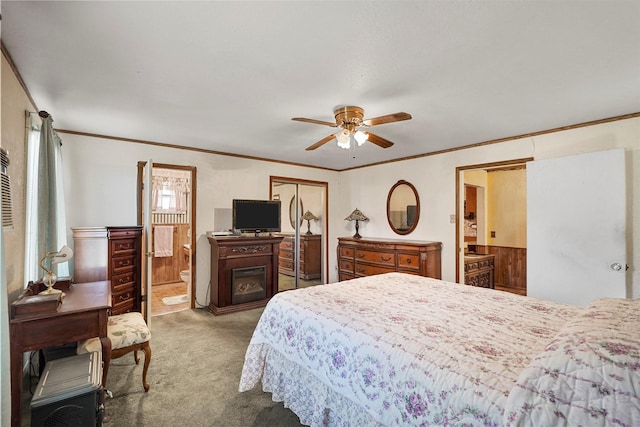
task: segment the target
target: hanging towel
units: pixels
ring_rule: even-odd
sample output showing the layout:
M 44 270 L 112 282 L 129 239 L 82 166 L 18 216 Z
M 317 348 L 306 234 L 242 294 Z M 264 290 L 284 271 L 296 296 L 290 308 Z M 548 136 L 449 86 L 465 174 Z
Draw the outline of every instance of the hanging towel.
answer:
M 154 257 L 173 257 L 173 234 L 174 226 L 154 226 Z

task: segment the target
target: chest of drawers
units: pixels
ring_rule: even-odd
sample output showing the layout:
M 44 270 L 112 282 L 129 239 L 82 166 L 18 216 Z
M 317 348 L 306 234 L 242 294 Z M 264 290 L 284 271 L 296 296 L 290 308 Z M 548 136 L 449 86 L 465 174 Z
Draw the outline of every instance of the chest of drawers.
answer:
M 304 234 L 300 236 L 300 246 L 299 255 L 300 259 L 299 272 L 299 277 L 304 280 L 312 280 L 321 277 L 321 235 L 308 235 Z M 279 265 L 279 272 L 289 276 L 293 276 L 295 267 L 295 237 L 291 234 L 283 234 L 284 238 L 280 244 Z
M 74 267 L 73 278 L 76 283 L 107 280 L 111 281 L 112 308 L 111 315 L 121 314 L 131 311 L 141 311 L 141 245 L 142 227 L 138 226 L 129 227 L 84 227 L 72 228 L 74 243 Z
M 350 237 L 340 237 L 337 250 L 338 259 L 339 281 L 389 272 L 401 272 L 441 279 L 441 242 L 406 240 L 378 239 L 373 238 L 363 239 L 357 239 Z
M 464 259 L 465 277 L 464 283 L 468 285 L 495 289 L 494 278 L 494 260 L 495 256 L 491 254 L 485 255 L 465 255 Z

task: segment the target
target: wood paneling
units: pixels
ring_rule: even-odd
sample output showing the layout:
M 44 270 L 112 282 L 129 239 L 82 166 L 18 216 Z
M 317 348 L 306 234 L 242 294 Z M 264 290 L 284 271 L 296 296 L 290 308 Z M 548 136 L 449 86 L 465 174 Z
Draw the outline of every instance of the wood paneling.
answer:
M 174 227 L 173 242 L 173 257 L 153 257 L 152 262 L 152 286 L 178 282 L 181 281 L 180 275 L 180 271 L 188 269 L 188 255 L 184 252 L 183 244 L 191 242 L 188 236 L 189 224 L 161 224 L 164 225 L 170 225 Z M 155 238 L 154 231 L 152 231 L 152 238 Z
M 526 258 L 527 252 L 526 248 L 519 248 L 496 246 L 478 246 L 478 253 L 492 254 L 495 255 L 494 270 L 494 275 L 495 289 L 516 293 L 522 295 L 526 295 Z

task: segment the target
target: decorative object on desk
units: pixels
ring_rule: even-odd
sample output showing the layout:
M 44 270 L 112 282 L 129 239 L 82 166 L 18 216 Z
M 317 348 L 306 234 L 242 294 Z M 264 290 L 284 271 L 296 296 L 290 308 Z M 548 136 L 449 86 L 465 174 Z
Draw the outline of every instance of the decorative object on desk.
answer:
M 47 252 L 40 260 L 39 265 L 46 273 L 42 280 L 48 289 L 44 290 L 39 294 L 46 294 L 61 293 L 64 295 L 62 291 L 53 288 L 53 286 L 57 280 L 57 276 L 52 271 L 53 265 L 69 261 L 73 257 L 73 252 L 68 246 L 64 245 L 58 252 Z M 46 260 L 50 260 L 50 266 L 48 269 L 45 265 Z
M 356 220 L 355 221 L 355 229 L 356 231 L 353 237 L 356 238 L 361 238 L 361 235 L 359 233 L 359 225 L 358 221 L 367 221 L 368 219 L 360 210 L 356 208 L 349 216 L 345 218 L 345 220 L 350 221 Z
M 313 220 L 319 220 L 319 218 L 314 215 L 314 214 L 307 210 L 302 217 L 302 219 L 307 221 L 307 227 L 308 229 L 306 233 L 308 235 L 314 234 L 310 231 L 310 221 Z

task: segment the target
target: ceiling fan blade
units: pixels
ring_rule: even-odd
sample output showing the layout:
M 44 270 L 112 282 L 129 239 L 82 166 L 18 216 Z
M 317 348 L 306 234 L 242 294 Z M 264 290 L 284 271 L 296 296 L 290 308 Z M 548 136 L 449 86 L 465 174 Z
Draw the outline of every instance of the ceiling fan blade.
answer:
M 412 118 L 410 114 L 403 112 L 397 112 L 399 113 L 390 114 L 373 118 L 371 119 L 367 119 L 363 121 L 363 125 L 368 126 L 373 126 L 395 122 L 400 121 L 408 120 Z
M 317 148 L 318 148 L 336 137 L 332 134 L 328 136 L 319 141 L 312 145 L 306 148 L 306 152 L 307 151 L 315 150 Z
M 297 121 L 309 123 L 324 125 L 333 127 L 337 127 L 337 125 L 338 124 L 329 122 L 318 120 L 306 118 L 294 117 L 296 118 L 292 118 L 292 120 Z
M 377 145 L 382 148 L 388 148 L 394 145 L 394 143 L 388 140 L 370 132 L 367 132 L 368 136 L 368 141 L 372 143 Z

